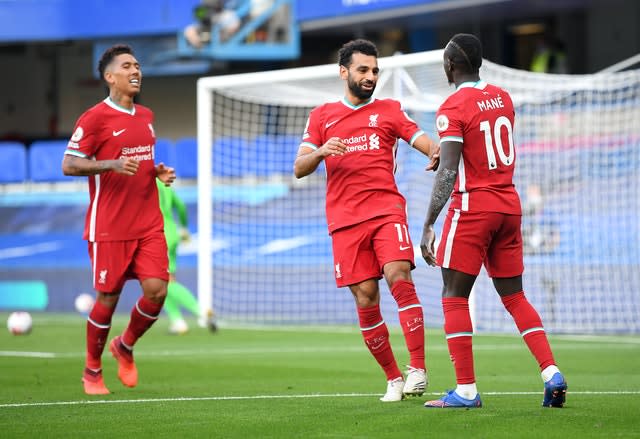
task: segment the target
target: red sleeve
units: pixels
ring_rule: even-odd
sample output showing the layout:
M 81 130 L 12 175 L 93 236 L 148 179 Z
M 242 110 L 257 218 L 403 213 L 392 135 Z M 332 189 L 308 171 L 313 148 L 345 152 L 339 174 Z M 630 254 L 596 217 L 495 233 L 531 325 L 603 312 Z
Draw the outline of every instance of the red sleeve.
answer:
M 454 141 L 463 142 L 464 134 L 464 108 L 458 105 L 457 100 L 453 99 L 450 96 L 440 107 L 436 115 L 436 127 L 441 141 Z
M 317 107 L 310 112 L 306 125 L 301 146 L 307 146 L 312 148 L 317 149 L 324 144 L 324 141 L 321 129 L 319 128 L 322 126 L 321 121 L 321 107 Z
M 69 142 L 65 153 L 82 157 L 90 157 L 94 156 L 98 146 L 101 144 L 100 138 L 100 123 L 94 112 L 89 111 L 80 116 L 80 117 L 76 123 L 73 134 Z
M 394 120 L 395 124 L 394 128 L 396 137 L 402 139 L 410 144 L 414 141 L 418 134 L 422 134 L 423 132 L 414 120 L 408 116 L 401 106 L 400 102 L 396 101 L 392 101 L 394 106 L 393 109 L 395 115 Z

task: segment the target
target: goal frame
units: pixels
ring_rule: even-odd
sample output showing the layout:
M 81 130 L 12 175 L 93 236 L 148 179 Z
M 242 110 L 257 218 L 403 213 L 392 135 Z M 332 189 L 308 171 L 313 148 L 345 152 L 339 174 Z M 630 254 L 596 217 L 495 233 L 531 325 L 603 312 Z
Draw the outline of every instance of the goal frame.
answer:
M 310 80 L 318 78 L 339 77 L 339 67 L 337 63 L 313 66 L 199 78 L 197 82 L 197 191 L 198 213 L 197 278 L 198 300 L 202 309 L 213 309 L 213 261 L 212 250 L 213 208 L 212 204 L 213 186 L 211 167 L 213 157 L 212 148 L 213 139 L 212 130 L 213 123 L 212 118 L 214 103 L 213 90 L 242 85 L 283 82 L 294 80 Z M 442 61 L 444 49 L 431 51 L 405 54 L 377 58 L 381 74 L 377 90 L 381 90 L 383 83 L 393 80 L 394 98 L 400 99 L 400 84 L 405 84 L 409 90 L 413 89 L 410 78 L 404 72 L 404 68 Z

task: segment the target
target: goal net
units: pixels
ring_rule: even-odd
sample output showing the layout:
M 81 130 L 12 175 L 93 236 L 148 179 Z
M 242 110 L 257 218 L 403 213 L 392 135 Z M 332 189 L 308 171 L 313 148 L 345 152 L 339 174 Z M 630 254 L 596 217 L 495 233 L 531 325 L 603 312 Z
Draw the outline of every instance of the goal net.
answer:
M 291 171 L 309 111 L 318 104 L 342 99 L 344 84 L 339 78 L 337 64 L 265 72 L 202 78 L 198 82 L 198 296 L 203 307 L 213 306 L 221 321 L 255 324 L 356 324 L 355 306 L 349 290 L 335 287 L 331 246 L 324 217 L 325 175 L 322 166 L 313 174 L 297 181 Z M 574 76 L 538 74 L 510 69 L 485 61 L 481 70 L 482 79 L 509 90 L 516 106 L 515 140 L 518 155 L 516 182 L 523 204 L 523 234 L 525 241 L 525 291 L 550 331 L 578 333 L 640 333 L 640 233 L 639 226 L 640 208 L 640 71 Z M 434 116 L 439 104 L 454 90 L 447 84 L 442 68 L 442 50 L 379 59 L 381 72 L 375 96 L 396 98 L 426 133 L 435 139 Z M 424 171 L 427 159 L 402 141 L 398 149 L 397 185 L 407 199 L 410 231 L 414 242 L 417 268 L 412 272 L 428 326 L 442 325 L 440 300 L 442 282 L 439 269 L 426 266 L 417 248 L 435 174 Z M 480 331 L 515 331 L 515 325 L 503 308 L 485 271 L 479 275 L 473 294 L 475 328 Z M 385 283 L 381 281 L 382 311 L 386 321 L 397 324 L 397 309 Z M 435 229 L 440 232 L 444 215 L 443 211 Z

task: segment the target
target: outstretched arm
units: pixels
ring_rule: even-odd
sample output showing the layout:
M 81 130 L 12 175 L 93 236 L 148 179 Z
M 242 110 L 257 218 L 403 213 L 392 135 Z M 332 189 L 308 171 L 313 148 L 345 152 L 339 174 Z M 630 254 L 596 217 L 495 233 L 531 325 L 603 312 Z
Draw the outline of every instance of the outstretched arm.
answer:
M 435 233 L 433 226 L 441 211 L 447 202 L 453 190 L 457 176 L 459 161 L 461 157 L 462 143 L 458 142 L 446 141 L 441 145 L 442 159 L 441 168 L 436 174 L 430 201 L 423 228 L 423 233 L 420 246 L 423 258 L 430 265 L 435 266 L 436 262 L 434 245 L 435 241 Z
M 440 162 L 440 147 L 437 142 L 434 141 L 425 134 L 423 134 L 414 140 L 413 147 L 431 159 L 430 163 L 425 170 L 437 170 Z

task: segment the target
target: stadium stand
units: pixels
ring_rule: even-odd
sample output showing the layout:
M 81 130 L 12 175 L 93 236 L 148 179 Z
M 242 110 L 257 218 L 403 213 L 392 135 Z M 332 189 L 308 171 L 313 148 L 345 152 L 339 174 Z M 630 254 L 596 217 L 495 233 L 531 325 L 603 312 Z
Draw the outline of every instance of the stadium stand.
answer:
M 301 139 L 301 135 L 280 135 L 276 136 L 268 135 L 262 135 L 255 138 L 251 144 L 250 149 L 255 165 L 253 170 L 257 176 L 268 176 L 274 174 L 291 174 L 292 170 L 292 164 L 298 149 Z
M 246 139 L 242 137 L 232 136 L 226 136 L 215 139 L 213 145 L 213 175 L 219 177 L 241 177 L 247 174 L 255 174 L 255 169 L 258 165 L 258 159 L 251 154 L 249 149 L 250 145 Z M 252 173 L 250 168 L 254 168 Z
M 177 140 L 175 144 L 175 166 L 177 178 L 192 179 L 197 178 L 197 139 L 192 137 L 182 138 Z
M 28 156 L 29 175 L 32 182 L 56 182 L 73 181 L 72 177 L 65 176 L 62 172 L 61 167 L 62 158 L 68 142 L 67 140 L 42 140 L 33 142 L 29 147 Z
M 20 183 L 27 180 L 27 151 L 25 145 L 20 142 L 0 142 L 0 165 L 4 171 L 0 175 L 0 183 Z
M 176 163 L 176 154 L 174 142 L 169 139 L 163 138 L 157 138 L 155 146 L 155 163 L 164 163 L 165 165 L 175 167 Z

